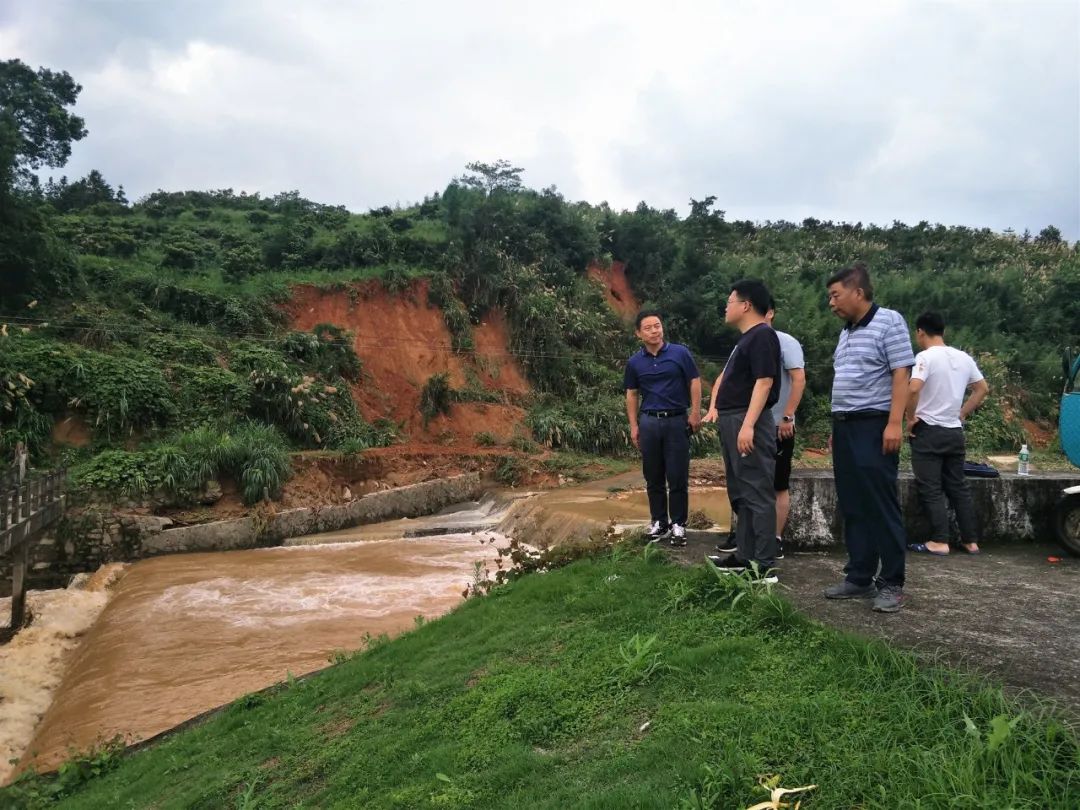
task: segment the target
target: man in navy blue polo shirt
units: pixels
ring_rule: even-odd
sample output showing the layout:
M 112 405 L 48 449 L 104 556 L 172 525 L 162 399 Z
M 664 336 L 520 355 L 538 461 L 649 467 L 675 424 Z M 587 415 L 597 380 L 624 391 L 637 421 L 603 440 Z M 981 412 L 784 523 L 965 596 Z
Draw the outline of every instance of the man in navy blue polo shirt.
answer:
M 644 310 L 637 315 L 635 333 L 644 345 L 628 359 L 624 375 L 627 413 L 633 445 L 641 450 L 643 473 L 646 481 L 651 517 L 648 533 L 651 542 L 657 542 L 670 533 L 672 546 L 685 546 L 685 527 L 688 515 L 688 491 L 690 450 L 689 437 L 700 425 L 701 380 L 691 353 L 684 345 L 665 342 L 660 314 L 653 310 Z
M 915 364 L 908 327 L 901 314 L 873 303 L 873 289 L 867 268 L 861 261 L 832 275 L 827 281 L 829 308 L 845 322 L 834 355 L 834 380 L 832 390 L 832 457 L 838 504 L 844 519 L 845 540 L 849 556 L 843 581 L 826 589 L 825 596 L 832 599 L 873 598 L 873 610 L 890 613 L 900 611 L 904 598 L 906 538 L 897 491 L 898 464 L 910 369 Z

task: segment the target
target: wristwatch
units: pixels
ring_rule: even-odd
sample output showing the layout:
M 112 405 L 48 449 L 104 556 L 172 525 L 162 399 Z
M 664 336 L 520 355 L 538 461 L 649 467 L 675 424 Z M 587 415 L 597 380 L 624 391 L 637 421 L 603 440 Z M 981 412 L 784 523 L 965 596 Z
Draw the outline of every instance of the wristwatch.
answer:
M 795 419 L 795 418 L 792 414 L 792 416 L 785 415 L 781 417 L 781 421 L 790 423 L 794 423 Z

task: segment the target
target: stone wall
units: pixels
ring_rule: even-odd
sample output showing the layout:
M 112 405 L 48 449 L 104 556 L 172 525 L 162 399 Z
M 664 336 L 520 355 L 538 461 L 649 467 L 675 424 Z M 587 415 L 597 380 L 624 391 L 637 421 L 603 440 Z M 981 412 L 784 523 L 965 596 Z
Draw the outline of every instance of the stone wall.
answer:
M 239 519 L 176 527 L 168 517 L 115 514 L 109 510 L 93 507 L 70 513 L 65 521 L 32 548 L 30 588 L 63 587 L 72 574 L 96 569 L 105 562 L 130 561 L 162 554 L 199 551 L 221 551 L 276 545 L 289 538 L 388 520 L 431 514 L 448 505 L 477 499 L 482 492 L 479 473 L 468 474 L 370 493 L 344 505 L 294 509 L 278 512 L 257 509 L 251 516 Z M 11 586 L 10 558 L 2 558 L 0 562 L 0 596 L 9 595 Z
M 1054 541 L 1054 509 L 1065 487 L 1080 483 L 1080 473 L 1041 473 L 1030 476 L 1019 476 L 1014 473 L 1003 473 L 999 479 L 968 478 L 983 538 L 985 543 Z M 791 483 L 791 509 L 785 539 L 795 548 L 821 548 L 842 543 L 842 519 L 837 509 L 835 486 L 831 470 L 794 470 Z M 911 473 L 901 473 L 899 487 L 902 508 L 909 539 L 913 542 L 927 541 L 929 527 L 918 500 Z

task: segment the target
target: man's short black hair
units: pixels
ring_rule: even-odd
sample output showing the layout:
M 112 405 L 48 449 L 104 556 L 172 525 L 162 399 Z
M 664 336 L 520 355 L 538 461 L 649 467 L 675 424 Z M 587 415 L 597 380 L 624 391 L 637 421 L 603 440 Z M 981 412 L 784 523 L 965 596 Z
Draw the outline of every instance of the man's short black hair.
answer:
M 656 317 L 662 321 L 661 313 L 655 309 L 643 309 L 637 314 L 635 322 L 635 330 L 640 330 L 642 321 L 650 317 Z
M 916 321 L 916 328 L 921 330 L 929 336 L 934 337 L 943 335 L 945 330 L 945 323 L 943 318 L 938 312 L 928 311 L 920 315 Z
M 873 301 L 873 287 L 871 282 L 868 268 L 864 262 L 859 261 L 834 273 L 825 284 L 827 288 L 838 282 L 847 288 L 861 288 L 867 301 Z
M 731 288 L 731 292 L 735 293 L 739 300 L 748 301 L 759 315 L 764 316 L 767 312 L 773 298 L 763 281 L 755 279 L 743 279 L 734 283 Z
M 768 309 L 772 310 L 775 312 L 777 308 L 775 299 L 771 294 L 769 300 Z

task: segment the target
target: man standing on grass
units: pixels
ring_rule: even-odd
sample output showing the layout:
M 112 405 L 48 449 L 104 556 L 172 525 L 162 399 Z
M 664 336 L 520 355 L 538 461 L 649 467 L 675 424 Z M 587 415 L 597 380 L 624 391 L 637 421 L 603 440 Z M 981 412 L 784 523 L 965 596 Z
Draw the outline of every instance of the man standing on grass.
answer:
M 977 523 L 971 494 L 963 470 L 966 449 L 963 422 L 984 400 L 990 389 L 975 362 L 967 353 L 946 345 L 944 338 L 945 325 L 942 315 L 927 311 L 916 320 L 916 341 L 922 351 L 916 356 L 909 388 L 907 421 L 912 453 L 912 467 L 919 496 L 931 524 L 931 539 L 926 542 L 909 545 L 911 551 L 941 555 L 949 554 L 949 526 L 946 499 L 956 512 L 963 549 L 971 554 L 979 553 Z M 970 385 L 972 393 L 965 403 L 963 395 Z
M 750 567 L 755 575 L 771 582 L 778 581 L 774 569 L 777 552 L 774 478 L 777 432 L 770 408 L 777 402 L 780 388 L 780 343 L 775 332 L 765 320 L 772 297 L 762 281 L 746 279 L 733 284 L 725 312 L 725 321 L 739 330 L 741 335 L 726 364 L 709 415 L 717 421 L 723 452 L 729 499 L 737 516 L 736 551 L 728 556 L 708 558 L 722 571 L 741 572 Z
M 774 421 L 777 426 L 777 446 L 775 460 L 774 487 L 776 494 L 776 519 L 777 561 L 784 558 L 782 535 L 786 526 L 790 508 L 790 477 L 795 441 L 795 414 L 805 390 L 805 365 L 803 348 L 797 339 L 784 332 L 777 331 L 781 354 L 781 380 L 779 397 L 771 409 Z M 714 383 L 710 398 L 711 405 L 703 421 L 716 422 L 718 415 L 715 405 L 723 377 L 722 373 Z M 717 545 L 717 551 L 721 554 L 735 553 L 738 549 L 736 542 L 737 531 L 733 529 L 725 540 Z M 766 322 L 772 328 L 776 309 L 775 300 L 770 297 L 769 309 L 766 314 Z M 732 508 L 732 527 L 738 520 Z
M 804 353 L 800 342 L 788 333 L 777 331 L 781 354 L 781 372 L 779 397 L 771 409 L 777 428 L 777 444 L 774 483 L 776 494 L 776 522 L 777 560 L 784 557 L 782 536 L 788 519 L 790 507 L 790 479 L 795 442 L 795 414 L 803 395 L 806 383 Z M 775 300 L 770 298 L 769 310 L 766 314 L 766 322 L 772 328 L 776 309 Z
M 658 542 L 670 534 L 671 546 L 686 546 L 685 528 L 688 517 L 688 500 L 690 436 L 700 425 L 701 382 L 699 373 L 691 353 L 684 345 L 665 342 L 660 314 L 654 310 L 644 310 L 637 315 L 635 334 L 642 343 L 642 349 L 629 358 L 624 375 L 626 406 L 632 442 L 641 451 L 643 472 L 646 482 L 651 518 L 647 533 L 651 542 Z
M 843 581 L 824 590 L 829 599 L 872 598 L 874 611 L 891 613 L 901 610 L 904 598 L 906 541 L 897 489 L 898 466 L 909 373 L 914 362 L 909 331 L 902 314 L 873 303 L 873 290 L 867 266 L 859 262 L 832 275 L 827 282 L 829 306 L 833 313 L 845 321 L 834 354 L 834 379 L 832 391 L 832 457 L 838 505 L 843 516 L 848 559 Z

